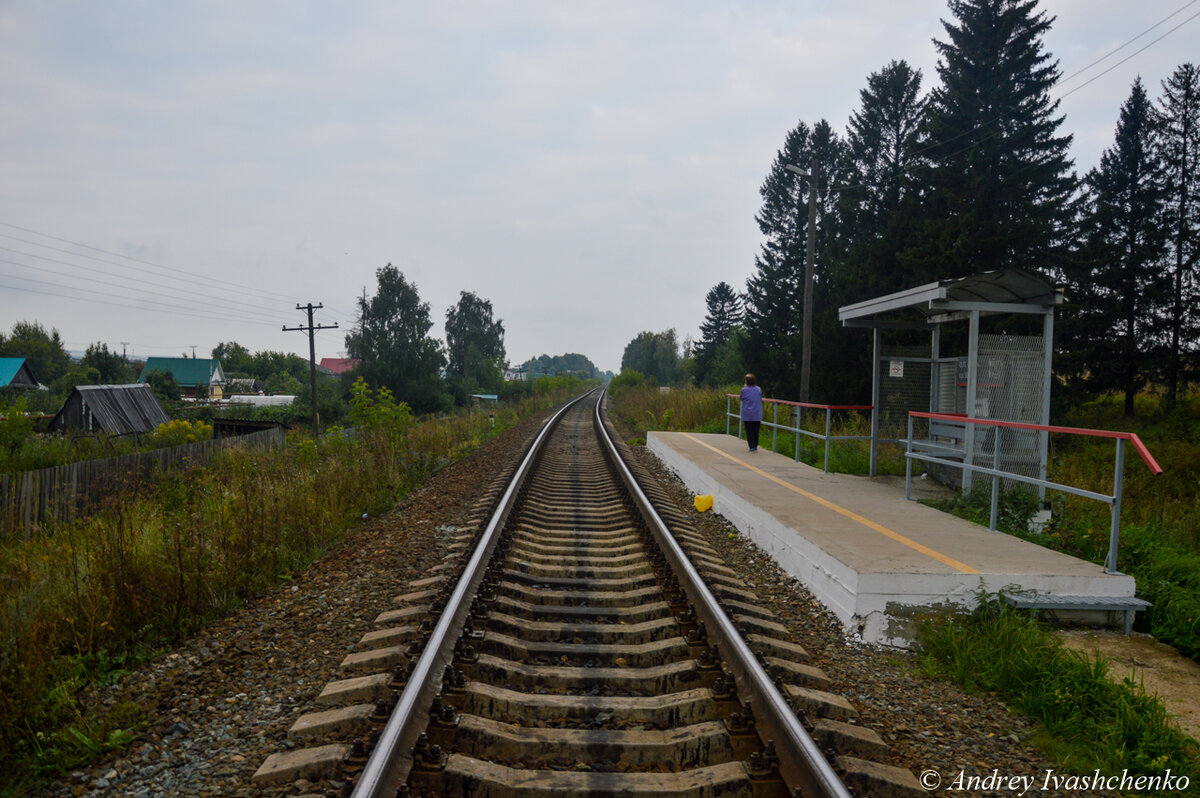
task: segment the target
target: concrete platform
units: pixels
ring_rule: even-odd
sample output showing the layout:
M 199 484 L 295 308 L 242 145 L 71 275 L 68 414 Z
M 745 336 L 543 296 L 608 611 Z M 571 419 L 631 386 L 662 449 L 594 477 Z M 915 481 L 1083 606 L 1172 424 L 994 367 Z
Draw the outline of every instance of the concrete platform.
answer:
M 866 641 L 906 646 L 914 618 L 940 606 L 973 606 L 979 590 L 1019 589 L 1061 595 L 1119 598 L 1134 596 L 1135 582 L 1131 576 L 1106 574 L 1101 566 L 1068 556 L 904 499 L 903 489 L 878 479 L 828 473 L 763 449 L 749 453 L 744 442 L 730 435 L 663 432 L 649 432 L 646 446 L 696 494 L 713 494 L 714 508 L 811 590 L 839 618 Z

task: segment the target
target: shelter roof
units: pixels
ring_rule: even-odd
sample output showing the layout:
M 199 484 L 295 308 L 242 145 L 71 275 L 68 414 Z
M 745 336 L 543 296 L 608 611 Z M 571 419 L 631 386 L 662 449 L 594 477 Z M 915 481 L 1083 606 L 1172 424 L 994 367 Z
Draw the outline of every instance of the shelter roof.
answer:
M 908 311 L 916 311 L 927 325 L 962 318 L 970 311 L 978 310 L 984 313 L 1043 313 L 1064 301 L 1062 291 L 1052 286 L 1037 275 L 1021 269 L 1009 268 L 935 282 L 839 308 L 839 318 L 845 326 L 888 326 L 889 319 L 904 319 Z
M 51 429 L 61 429 L 74 395 L 78 394 L 79 400 L 91 415 L 97 427 L 110 434 L 122 434 L 151 431 L 170 420 L 156 398 L 150 385 L 143 383 L 131 384 L 103 385 L 78 385 L 51 423 Z
M 0 358 L 0 387 L 16 386 L 37 388 L 39 384 L 29 368 L 25 358 L 15 357 Z

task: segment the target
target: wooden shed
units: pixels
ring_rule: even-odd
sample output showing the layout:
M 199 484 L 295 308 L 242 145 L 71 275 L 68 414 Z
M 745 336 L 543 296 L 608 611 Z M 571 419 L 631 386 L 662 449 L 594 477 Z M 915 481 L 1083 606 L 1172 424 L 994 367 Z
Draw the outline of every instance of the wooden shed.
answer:
M 147 383 L 114 385 L 80 385 L 74 389 L 61 409 L 51 422 L 50 429 L 58 431 L 70 430 L 117 435 L 149 432 L 170 420 Z

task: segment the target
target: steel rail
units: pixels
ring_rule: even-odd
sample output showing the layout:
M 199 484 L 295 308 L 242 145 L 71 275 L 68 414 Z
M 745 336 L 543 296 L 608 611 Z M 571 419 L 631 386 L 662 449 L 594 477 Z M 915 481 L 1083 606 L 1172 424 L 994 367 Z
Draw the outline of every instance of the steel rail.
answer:
M 586 394 L 566 404 L 545 424 L 509 483 L 470 558 L 424 648 L 417 660 L 398 702 L 356 782 L 351 798 L 392 798 L 407 779 L 413 763 L 411 754 L 418 736 L 427 725 L 429 708 L 440 686 L 445 669 L 453 657 L 453 650 L 470 609 L 470 603 L 476 592 L 498 541 L 498 536 L 518 496 L 519 491 L 551 432 L 569 409 L 586 398 Z
M 774 741 L 780 758 L 780 771 L 789 788 L 800 790 L 802 795 L 823 798 L 850 798 L 851 794 L 776 687 L 666 525 L 621 458 L 603 423 L 601 408 L 606 394 L 604 390 L 597 401 L 593 420 L 606 455 L 618 472 L 641 512 L 710 637 L 714 637 L 724 661 L 733 673 L 741 695 L 750 695 L 756 724 L 763 739 Z

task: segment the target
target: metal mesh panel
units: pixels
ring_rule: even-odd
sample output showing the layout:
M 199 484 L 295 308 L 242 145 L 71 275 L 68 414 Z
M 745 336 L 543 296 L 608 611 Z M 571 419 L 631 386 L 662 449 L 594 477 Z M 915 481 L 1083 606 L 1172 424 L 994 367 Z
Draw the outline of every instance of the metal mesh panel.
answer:
M 957 383 L 956 358 L 940 358 L 938 362 L 938 394 L 934 412 L 949 413 L 965 413 L 965 386 L 959 387 Z
M 904 437 L 907 433 L 907 414 L 911 411 L 927 412 L 930 408 L 930 365 L 928 361 L 932 352 L 928 346 L 897 346 L 881 351 L 878 379 L 880 387 L 879 407 L 880 411 L 880 437 Z M 902 359 L 907 357 L 924 358 L 924 362 Z
M 1044 374 L 1043 338 L 1038 336 L 980 335 L 978 349 L 976 417 L 1041 424 Z M 1040 464 L 1040 433 L 1029 431 L 976 427 L 974 444 L 974 463 L 982 465 L 992 463 L 998 433 L 1001 469 L 1029 476 L 1038 476 Z

